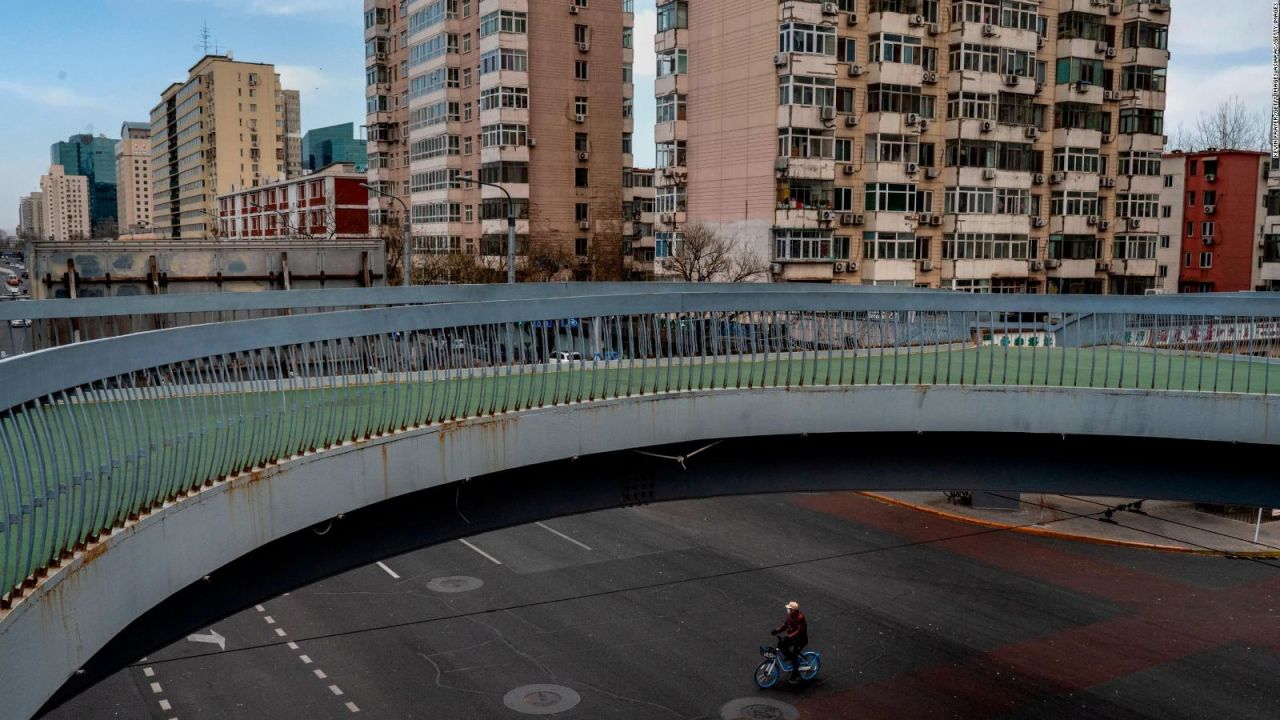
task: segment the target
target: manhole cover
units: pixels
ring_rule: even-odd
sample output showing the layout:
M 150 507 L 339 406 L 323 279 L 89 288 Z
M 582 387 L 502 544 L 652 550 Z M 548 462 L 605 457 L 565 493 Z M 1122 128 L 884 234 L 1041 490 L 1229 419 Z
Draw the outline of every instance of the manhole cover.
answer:
M 470 591 L 477 589 L 483 585 L 483 581 L 478 578 L 466 576 L 447 576 L 432 579 L 427 584 L 428 589 L 442 593 L 458 593 Z
M 534 715 L 549 715 L 566 711 L 576 706 L 581 698 L 577 692 L 567 687 L 555 685 L 542 684 L 523 686 L 513 689 L 504 696 L 504 704 L 509 708 L 520 713 Z
M 800 717 L 798 710 L 789 704 L 776 700 L 764 698 L 741 698 L 730 701 L 721 707 L 720 714 L 722 720 L 796 720 Z

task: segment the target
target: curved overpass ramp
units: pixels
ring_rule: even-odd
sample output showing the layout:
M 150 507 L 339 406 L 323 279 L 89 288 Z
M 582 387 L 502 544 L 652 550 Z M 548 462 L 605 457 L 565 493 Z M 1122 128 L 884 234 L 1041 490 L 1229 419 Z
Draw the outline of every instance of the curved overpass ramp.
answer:
M 4 613 L 0 618 L 0 687 L 18 716 L 33 713 L 58 686 L 129 622 L 199 578 L 268 543 L 339 514 L 425 489 L 544 462 L 696 440 L 870 432 L 1017 433 L 1173 439 L 1269 445 L 1280 443 L 1280 421 L 1273 393 L 1280 388 L 1280 367 L 1272 367 L 1276 303 L 1252 298 L 1203 300 L 1084 298 L 985 298 L 933 293 L 749 292 L 737 289 L 651 295 L 583 289 L 583 296 L 376 309 L 205 325 L 67 346 L 6 361 L 0 437 L 6 448 L 3 503 Z M 1280 492 L 1242 471 L 1240 482 L 1122 478 L 1107 486 L 1122 494 L 1280 505 Z M 863 489 L 903 487 L 902 475 L 849 473 L 842 486 Z M 1087 489 L 1048 475 L 1018 483 L 1025 490 Z M 911 479 L 913 488 L 953 489 L 955 478 L 936 472 Z M 732 487 L 685 487 L 686 497 L 732 492 Z M 617 497 L 617 504 L 647 501 L 643 485 Z M 799 476 L 784 490 L 832 486 Z

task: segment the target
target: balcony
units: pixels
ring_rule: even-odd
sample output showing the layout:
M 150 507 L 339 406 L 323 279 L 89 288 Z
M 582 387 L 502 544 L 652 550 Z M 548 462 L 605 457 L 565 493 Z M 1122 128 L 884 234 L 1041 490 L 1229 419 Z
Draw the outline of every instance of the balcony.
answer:
M 862 261 L 860 266 L 862 279 L 866 282 L 875 281 L 914 281 L 916 278 L 917 260 L 896 260 L 872 259 Z
M 1154 277 L 1156 273 L 1157 259 L 1113 259 L 1110 264 L 1109 271 L 1111 275 Z
M 942 280 L 958 279 L 983 279 L 1003 277 L 1026 278 L 1030 276 L 1029 261 L 1024 259 L 962 259 L 958 260 L 944 260 L 941 264 Z

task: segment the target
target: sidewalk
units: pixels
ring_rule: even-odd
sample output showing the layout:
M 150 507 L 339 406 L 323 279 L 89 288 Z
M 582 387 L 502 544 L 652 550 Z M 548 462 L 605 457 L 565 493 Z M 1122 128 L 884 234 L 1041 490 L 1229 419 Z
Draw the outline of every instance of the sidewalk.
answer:
M 990 527 L 1014 527 L 1014 531 L 1043 536 L 1174 552 L 1269 557 L 1280 557 L 1280 521 L 1263 522 L 1257 544 L 1253 542 L 1255 525 L 1198 511 L 1193 504 L 1184 502 L 1145 500 L 1140 508 L 1145 514 L 1127 511 L 1113 512 L 1111 523 L 1100 520 L 1106 508 L 1131 502 L 1137 499 L 1049 495 L 1023 493 L 1018 510 L 984 509 L 949 503 L 942 491 L 862 493 L 868 497 L 943 517 Z

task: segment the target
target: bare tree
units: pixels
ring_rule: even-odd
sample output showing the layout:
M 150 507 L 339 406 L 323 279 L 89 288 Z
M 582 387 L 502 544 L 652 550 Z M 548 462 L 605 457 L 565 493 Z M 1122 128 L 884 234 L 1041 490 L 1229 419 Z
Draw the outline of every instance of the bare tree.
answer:
M 676 245 L 670 258 L 670 270 L 687 282 L 747 282 L 767 274 L 767 265 L 752 248 L 744 247 L 737 237 L 727 238 L 708 226 L 698 223 L 690 223 L 684 228 L 682 241 Z
M 476 257 L 460 252 L 450 252 L 438 254 L 428 253 L 420 254 L 420 262 L 415 263 L 413 270 L 415 284 L 474 284 L 496 282 L 498 273 L 478 262 Z
M 1193 128 L 1188 132 L 1180 124 L 1173 137 L 1172 147 L 1189 151 L 1202 151 L 1209 148 L 1247 150 L 1263 150 L 1269 146 L 1268 122 L 1262 113 L 1251 112 L 1240 96 L 1234 96 L 1221 102 L 1210 110 L 1202 111 Z
M 399 222 L 392 220 L 384 220 L 376 225 L 378 236 L 382 238 L 384 242 L 388 284 L 393 285 L 401 284 L 403 276 L 404 243 L 402 227 Z

